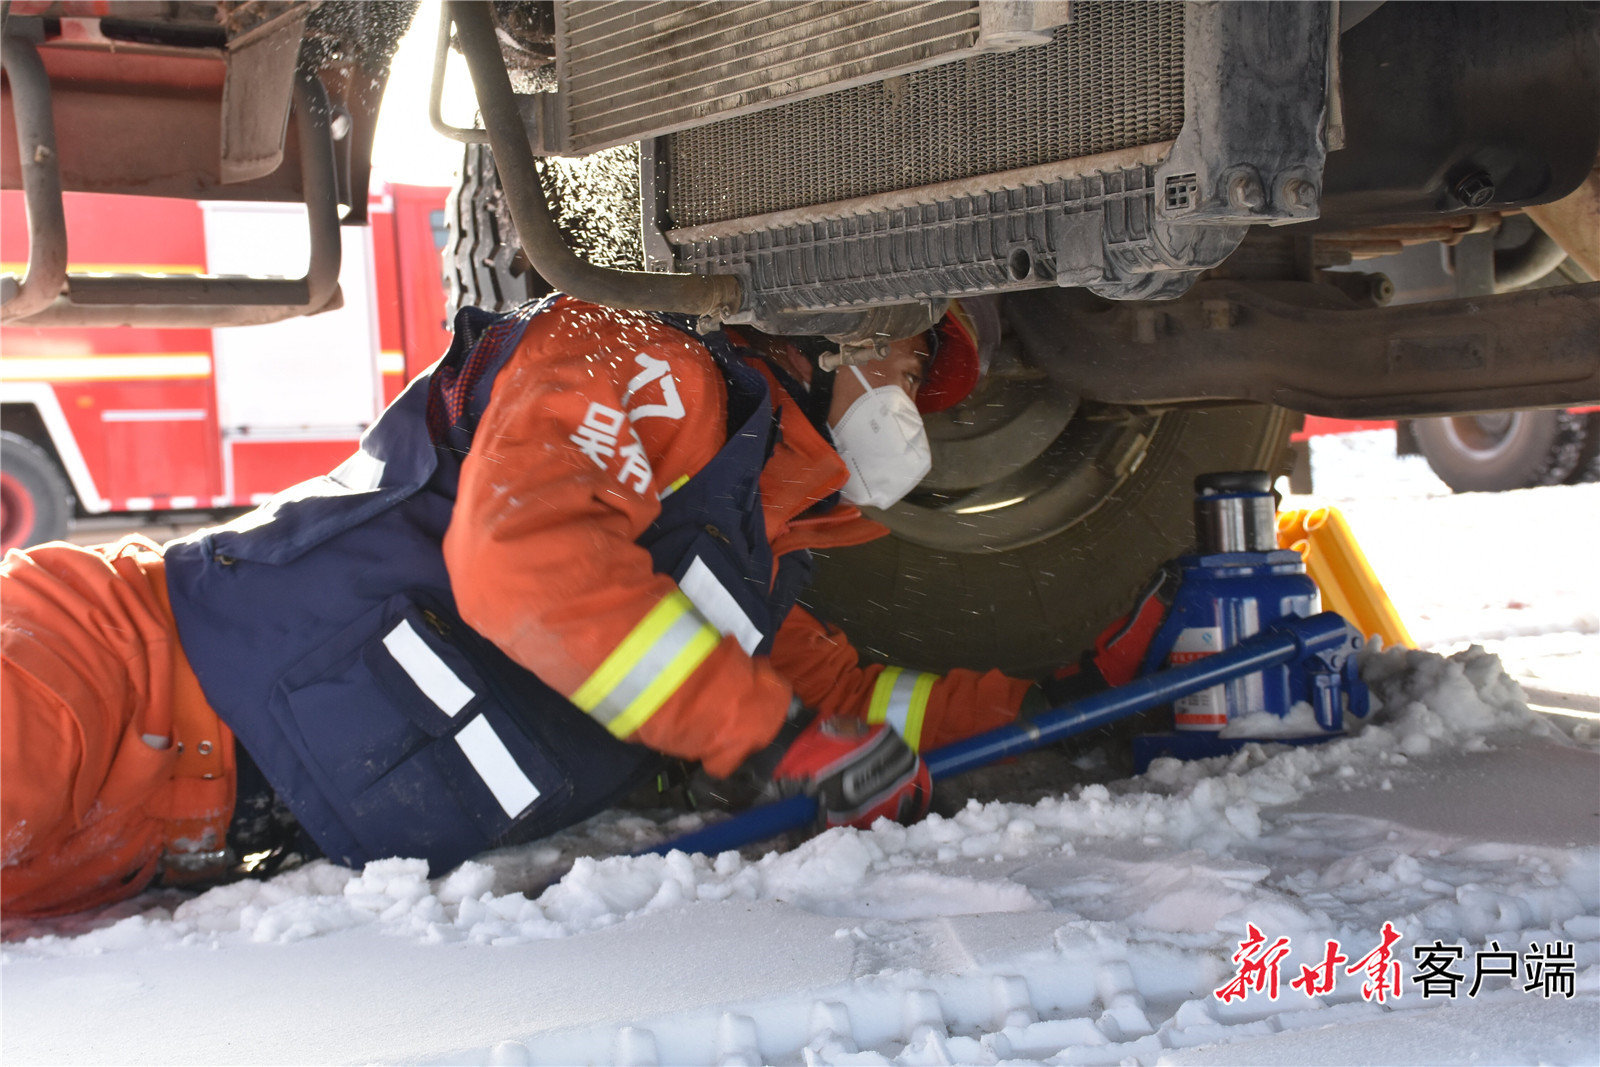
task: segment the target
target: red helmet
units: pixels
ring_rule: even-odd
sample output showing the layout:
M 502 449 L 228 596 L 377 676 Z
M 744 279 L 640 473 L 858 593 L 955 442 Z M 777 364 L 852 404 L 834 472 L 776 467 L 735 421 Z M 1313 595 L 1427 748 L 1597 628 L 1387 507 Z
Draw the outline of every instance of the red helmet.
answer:
M 972 392 L 987 369 L 988 357 L 998 339 L 999 326 L 998 314 L 991 301 L 967 301 L 952 300 L 944 317 L 928 332 L 932 355 L 916 397 L 918 411 L 928 414 L 945 410 L 961 402 Z

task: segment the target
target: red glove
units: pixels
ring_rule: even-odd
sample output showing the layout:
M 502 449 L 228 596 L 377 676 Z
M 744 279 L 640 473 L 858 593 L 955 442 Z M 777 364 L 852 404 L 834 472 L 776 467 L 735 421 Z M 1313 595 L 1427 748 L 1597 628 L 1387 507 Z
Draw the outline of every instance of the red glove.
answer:
M 1112 623 L 1095 640 L 1094 648 L 1083 655 L 1079 662 L 1060 669 L 1037 682 L 1024 711 L 1033 713 L 1057 706 L 1112 686 L 1124 685 L 1137 677 L 1151 643 L 1165 619 L 1181 583 L 1181 572 L 1169 564 L 1161 569 L 1141 592 L 1132 610 Z
M 780 733 L 778 739 L 752 762 L 772 769 L 763 775 L 782 796 L 802 791 L 817 798 L 821 823 L 827 827 L 848 825 L 865 828 L 881 817 L 904 823 L 915 822 L 928 812 L 932 787 L 929 772 L 916 753 L 887 724 L 869 725 L 851 716 L 821 717 L 808 709 L 798 708 Z

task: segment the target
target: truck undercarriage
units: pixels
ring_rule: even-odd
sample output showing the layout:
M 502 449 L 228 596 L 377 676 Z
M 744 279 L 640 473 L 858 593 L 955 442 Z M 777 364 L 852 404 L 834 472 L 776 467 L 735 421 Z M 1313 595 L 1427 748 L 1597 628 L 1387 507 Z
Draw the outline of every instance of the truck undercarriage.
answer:
M 870 350 L 877 338 L 920 330 L 954 297 L 996 300 L 1004 328 L 1000 352 L 975 395 L 929 423 L 936 465 L 916 493 L 882 515 L 895 536 L 827 559 L 813 598 L 871 654 L 915 665 L 1046 669 L 1076 654 L 1160 561 L 1183 549 L 1192 476 L 1209 469 L 1278 468 L 1295 415 L 1427 416 L 1600 403 L 1600 283 L 1569 280 L 1600 275 L 1600 12 L 1586 4 L 1257 3 L 547 3 L 447 3 L 439 36 L 442 65 L 453 41 L 474 77 L 484 128 L 446 130 L 468 146 L 451 247 L 459 301 L 507 306 L 552 287 L 616 305 L 685 312 Z M 372 133 L 392 50 L 414 15 L 413 3 L 124 3 L 108 18 L 90 4 L 17 2 L 6 5 L 3 185 L 28 190 L 31 245 L 27 271 L 3 282 L 6 323 L 233 324 L 316 311 L 337 302 L 337 225 L 362 222 Z M 60 189 L 306 202 L 313 233 L 304 279 L 100 277 L 68 273 Z M 1457 289 L 1448 299 L 1392 304 L 1393 287 L 1363 261 L 1428 242 L 1448 250 Z M 626 195 L 588 202 L 622 167 Z M 585 237 L 572 221 L 624 219 Z M 608 180 L 584 181 L 583 160 L 598 160 Z

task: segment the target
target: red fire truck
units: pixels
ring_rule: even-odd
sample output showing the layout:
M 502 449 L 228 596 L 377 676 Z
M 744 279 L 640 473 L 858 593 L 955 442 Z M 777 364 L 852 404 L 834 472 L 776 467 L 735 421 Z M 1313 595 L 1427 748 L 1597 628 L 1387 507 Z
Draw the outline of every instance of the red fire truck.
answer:
M 449 342 L 439 254 L 444 238 L 445 188 L 387 185 L 372 196 L 371 226 L 342 229 L 341 309 L 267 325 L 204 329 L 6 327 L 0 331 L 0 540 L 4 549 L 62 536 L 72 516 L 221 509 L 252 505 L 292 483 L 329 470 L 353 450 L 360 434 L 409 379 L 441 354 Z M 302 272 L 309 252 L 302 206 L 66 193 L 65 206 L 74 271 L 197 273 Z M 0 191 L 0 257 L 4 270 L 18 273 L 28 254 L 22 192 Z

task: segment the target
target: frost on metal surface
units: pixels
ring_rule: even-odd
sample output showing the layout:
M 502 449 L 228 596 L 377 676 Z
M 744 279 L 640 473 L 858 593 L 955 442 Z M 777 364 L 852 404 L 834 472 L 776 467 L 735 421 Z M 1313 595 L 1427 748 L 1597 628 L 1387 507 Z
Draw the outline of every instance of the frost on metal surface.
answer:
M 638 189 L 639 145 L 629 144 L 579 157 L 540 157 L 535 161 L 546 195 L 554 208 L 556 220 L 568 246 L 580 257 L 598 265 L 637 270 L 643 268 Z
M 1000 54 L 985 54 L 671 135 L 670 211 L 674 225 L 684 227 L 972 178 L 1165 141 L 1176 136 L 1183 122 L 1184 4 L 1160 3 L 1077 3 L 1073 22 L 1057 31 L 1052 43 Z
M 979 37 L 979 6 L 967 0 L 905 0 L 899 3 L 643 3 L 587 1 L 557 4 L 557 32 L 562 54 L 564 106 L 570 147 L 578 152 L 640 138 L 834 88 L 864 78 L 879 77 L 937 62 L 971 47 Z
M 306 35 L 302 46 L 320 65 L 352 60 L 376 75 L 385 75 L 400 40 L 408 30 L 419 6 L 418 0 L 375 0 L 375 2 L 323 4 L 313 8 L 308 19 Z M 253 4 L 234 5 L 241 9 L 251 9 Z

